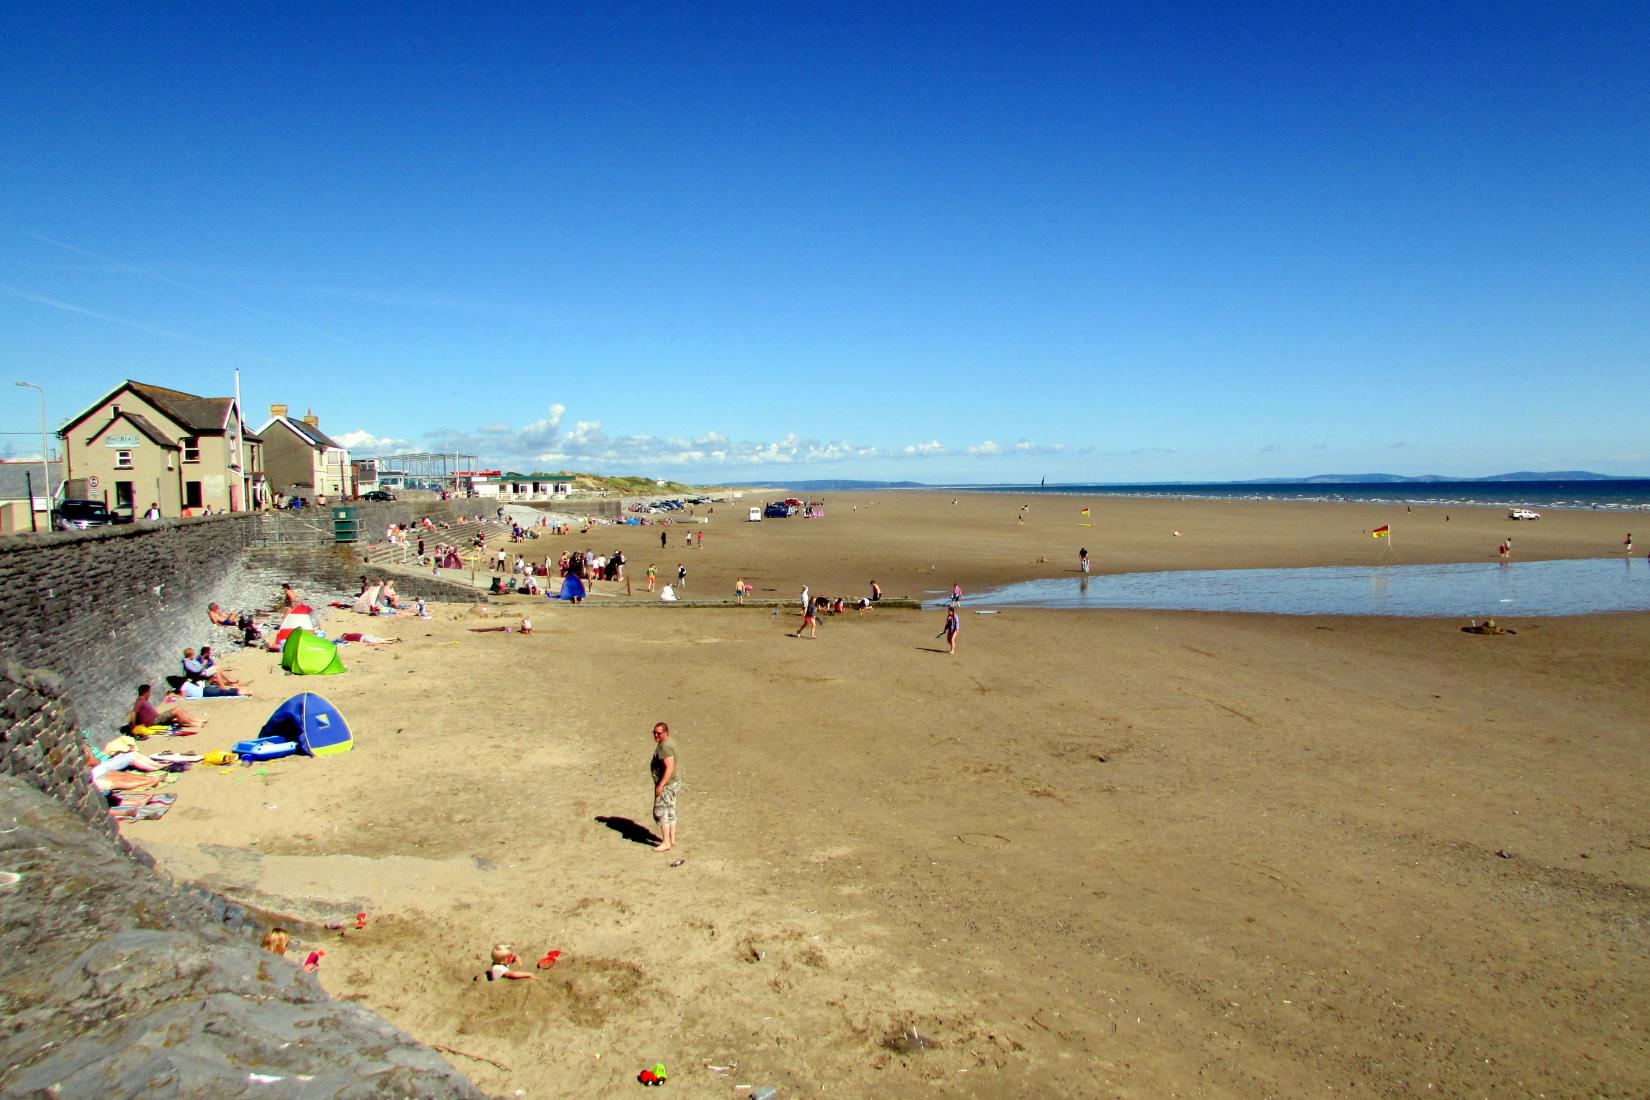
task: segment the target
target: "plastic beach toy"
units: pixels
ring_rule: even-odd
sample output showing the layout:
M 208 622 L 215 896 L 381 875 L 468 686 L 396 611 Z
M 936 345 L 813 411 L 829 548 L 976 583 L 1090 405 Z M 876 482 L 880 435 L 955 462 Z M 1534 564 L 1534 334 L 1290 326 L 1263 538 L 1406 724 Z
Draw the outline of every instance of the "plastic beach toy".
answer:
M 643 1069 L 638 1075 L 638 1080 L 640 1084 L 655 1086 L 662 1085 L 668 1078 L 665 1067 L 663 1063 L 656 1063 L 652 1067 Z
M 537 968 L 546 969 L 554 965 L 562 952 L 559 950 L 550 950 L 537 961 Z

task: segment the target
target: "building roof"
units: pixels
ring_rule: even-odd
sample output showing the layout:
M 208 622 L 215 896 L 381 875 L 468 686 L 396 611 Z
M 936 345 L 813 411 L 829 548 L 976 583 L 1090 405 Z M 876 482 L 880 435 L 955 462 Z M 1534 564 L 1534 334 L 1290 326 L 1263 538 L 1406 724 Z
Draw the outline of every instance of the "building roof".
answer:
M 233 402 L 233 397 L 201 397 L 174 390 L 129 380 L 128 386 L 178 423 L 198 432 L 225 431 Z
M 511 471 L 502 474 L 500 480 L 519 482 L 571 482 L 575 480 L 575 475 L 568 474 L 536 472 L 523 474 Z
M 348 449 L 313 426 L 301 420 L 284 415 L 275 417 L 259 429 L 260 434 L 268 431 L 272 426 L 279 424 L 285 427 L 310 446 L 343 451 Z
M 37 498 L 43 494 L 38 483 L 41 475 L 40 463 L 36 461 L 2 460 L 0 464 L 0 500 L 27 500 L 29 496 L 29 483 L 34 482 L 33 489 Z M 48 466 L 53 495 L 61 488 L 62 464 L 59 460 L 49 462 Z

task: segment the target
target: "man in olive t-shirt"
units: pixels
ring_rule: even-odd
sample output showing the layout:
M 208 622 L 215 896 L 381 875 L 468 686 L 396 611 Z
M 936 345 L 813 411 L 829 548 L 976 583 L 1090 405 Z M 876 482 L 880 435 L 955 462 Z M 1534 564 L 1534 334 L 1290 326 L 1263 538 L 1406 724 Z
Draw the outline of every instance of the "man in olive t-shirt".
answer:
M 669 740 L 670 732 L 668 723 L 660 722 L 653 727 L 653 736 L 657 746 L 649 764 L 654 788 L 654 818 L 659 827 L 661 842 L 653 848 L 658 852 L 670 851 L 674 846 L 676 827 L 676 803 L 680 785 L 680 776 L 675 747 Z

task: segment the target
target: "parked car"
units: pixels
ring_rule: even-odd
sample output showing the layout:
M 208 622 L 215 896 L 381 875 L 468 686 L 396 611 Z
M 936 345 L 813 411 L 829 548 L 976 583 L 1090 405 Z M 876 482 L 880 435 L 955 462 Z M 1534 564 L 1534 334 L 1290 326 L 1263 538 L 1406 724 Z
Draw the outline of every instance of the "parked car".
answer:
M 1541 517 L 1540 513 L 1532 510 L 1520 508 L 1516 508 L 1509 511 L 1509 519 L 1516 520 L 1539 520 Z
M 786 502 L 772 502 L 767 505 L 763 514 L 769 518 L 787 518 L 794 514 L 792 507 Z
M 362 495 L 362 500 L 377 502 L 392 502 L 396 500 L 394 494 L 384 490 L 372 490 Z
M 62 530 L 85 529 L 110 525 L 115 521 L 103 501 L 86 499 L 63 499 L 51 513 L 52 528 Z
M 750 507 L 748 511 L 748 521 L 753 522 L 760 522 L 763 518 L 763 513 L 761 508 L 755 507 Z

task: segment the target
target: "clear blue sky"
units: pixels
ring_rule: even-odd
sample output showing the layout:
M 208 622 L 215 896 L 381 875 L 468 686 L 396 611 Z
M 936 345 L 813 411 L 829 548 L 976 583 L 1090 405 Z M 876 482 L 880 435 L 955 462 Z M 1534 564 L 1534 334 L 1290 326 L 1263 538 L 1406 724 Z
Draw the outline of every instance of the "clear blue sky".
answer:
M 359 448 L 466 449 L 503 464 L 724 480 L 839 476 L 982 482 L 1228 478 L 1357 471 L 1477 475 L 1521 468 L 1650 473 L 1650 4 L 1568 4 L 1207 6 L 1162 15 L 1147 5 L 688 5 L 6 5 L 0 12 L 0 149 L 0 431 L 34 431 L 38 405 L 17 377 L 46 385 L 52 427 L 126 377 L 208 394 L 228 393 L 237 367 L 249 410 L 286 401 Z M 29 435 L 6 434 L 0 450 L 36 452 Z

